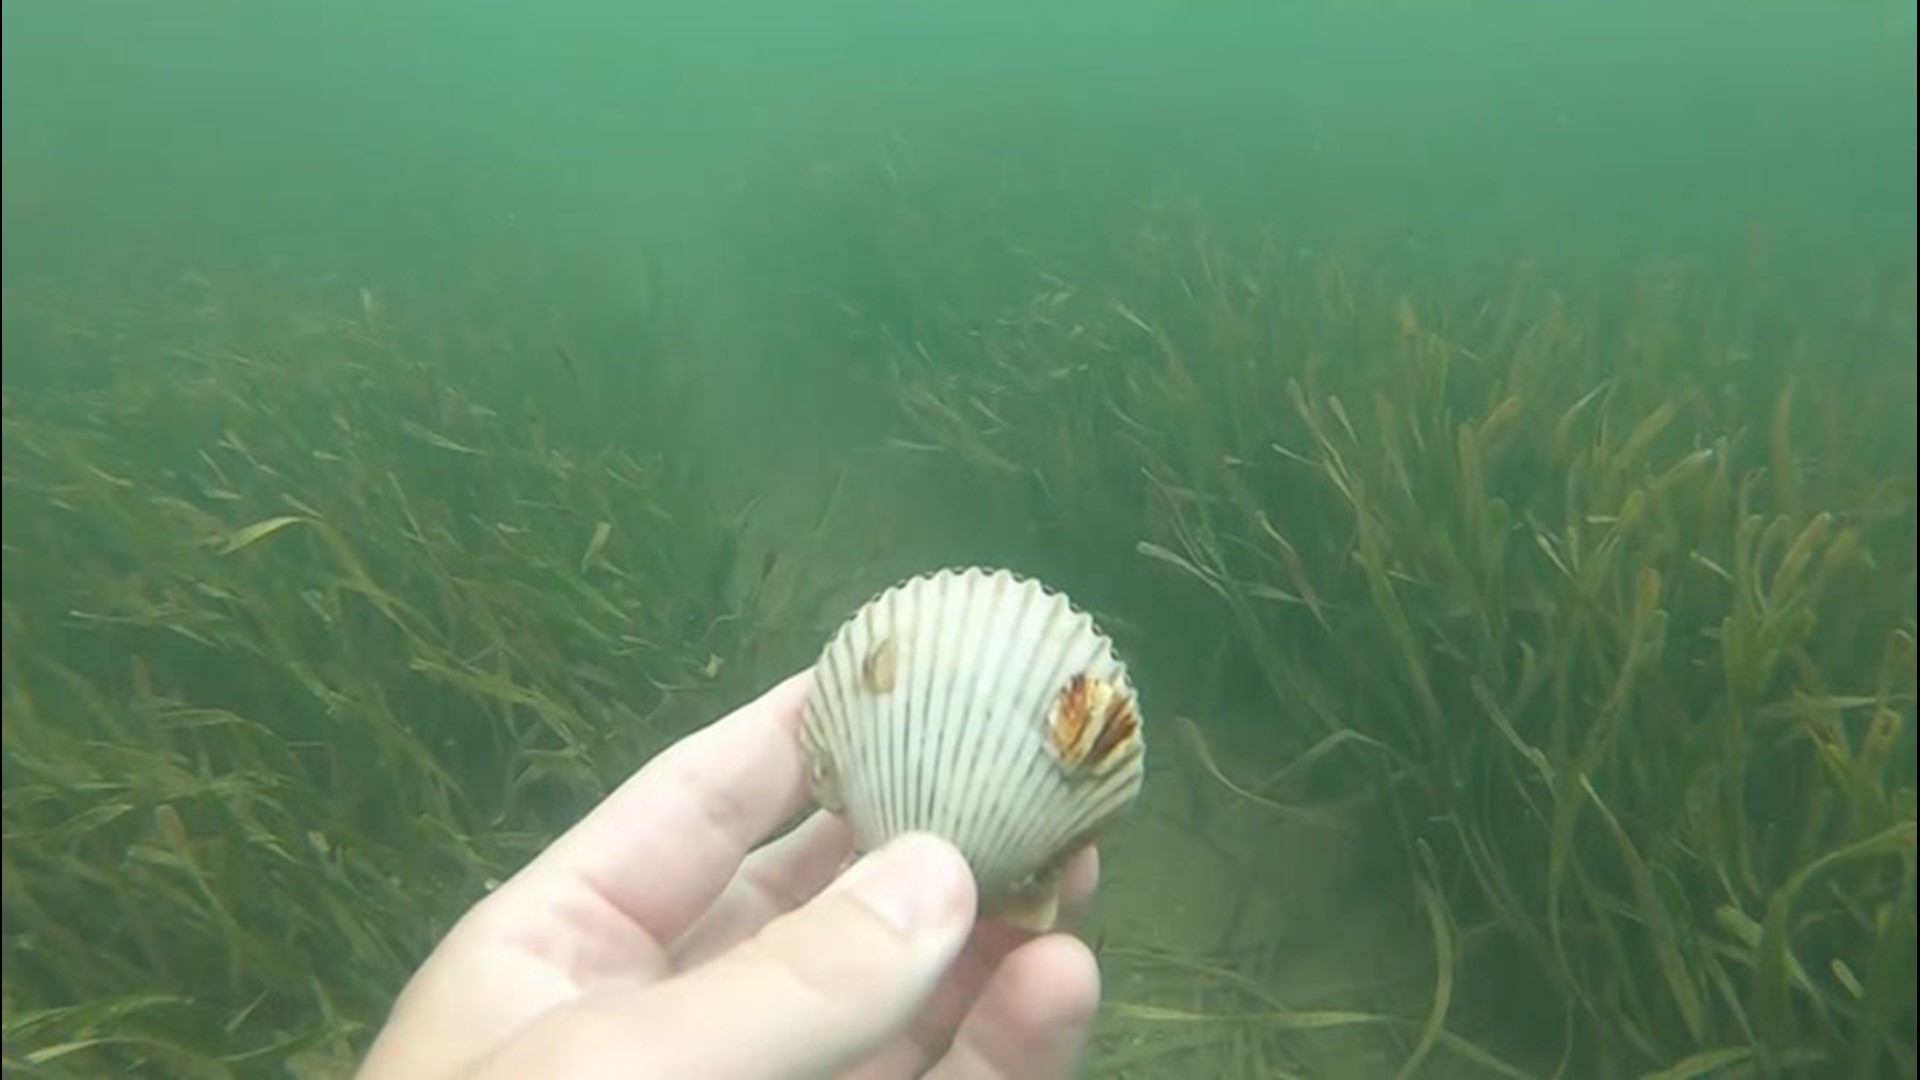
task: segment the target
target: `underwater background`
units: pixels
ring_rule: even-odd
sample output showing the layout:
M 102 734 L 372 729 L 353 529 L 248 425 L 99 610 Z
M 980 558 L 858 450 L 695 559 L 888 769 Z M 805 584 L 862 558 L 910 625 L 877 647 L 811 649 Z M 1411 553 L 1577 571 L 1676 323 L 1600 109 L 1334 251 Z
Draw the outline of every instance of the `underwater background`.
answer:
M 1915 1075 L 1915 7 L 1911 0 L 1063 2 L 716 4 L 8 1 L 0 34 L 3 317 L 4 1071 L 17 1076 L 346 1076 L 410 969 L 457 915 L 655 751 L 803 665 L 859 601 L 906 575 L 951 564 L 1007 565 L 1065 590 L 1119 640 L 1141 693 L 1151 760 L 1143 803 L 1103 841 L 1106 880 L 1085 925 L 1108 984 L 1088 1072 L 1100 1077 L 1894 1077 Z

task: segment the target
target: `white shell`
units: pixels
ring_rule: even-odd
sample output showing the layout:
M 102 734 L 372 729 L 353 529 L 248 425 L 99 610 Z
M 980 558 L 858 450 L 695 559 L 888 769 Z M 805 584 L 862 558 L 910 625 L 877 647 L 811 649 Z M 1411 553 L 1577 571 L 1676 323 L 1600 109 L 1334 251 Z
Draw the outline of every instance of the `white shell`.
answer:
M 843 813 L 862 853 L 908 831 L 930 831 L 950 841 L 967 857 L 977 879 L 983 913 L 1032 929 L 1049 929 L 1055 920 L 1063 864 L 1138 795 L 1144 776 L 1144 745 L 1134 691 L 1111 642 L 1062 595 L 1008 571 L 971 568 L 921 575 L 890 588 L 859 609 L 831 638 L 818 662 L 801 729 L 814 797 L 826 808 Z

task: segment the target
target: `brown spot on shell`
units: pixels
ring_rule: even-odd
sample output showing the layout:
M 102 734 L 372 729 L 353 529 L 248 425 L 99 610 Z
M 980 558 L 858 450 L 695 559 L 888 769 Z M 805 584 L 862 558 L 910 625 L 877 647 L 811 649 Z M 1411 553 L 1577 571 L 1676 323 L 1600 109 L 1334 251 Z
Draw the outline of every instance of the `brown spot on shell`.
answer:
M 869 691 L 877 695 L 890 692 L 895 685 L 898 663 L 897 645 L 892 637 L 885 637 L 875 643 L 866 656 L 862 664 L 862 675 L 864 684 Z
M 841 796 L 836 773 L 829 759 L 819 753 L 808 756 L 808 782 L 810 791 L 819 805 L 830 812 L 840 812 L 844 807 L 844 801 Z
M 1112 682 L 1082 674 L 1073 676 L 1056 697 L 1049 716 L 1049 748 L 1060 763 L 1069 770 L 1092 769 L 1097 775 L 1108 772 L 1139 748 L 1140 721 L 1130 695 Z

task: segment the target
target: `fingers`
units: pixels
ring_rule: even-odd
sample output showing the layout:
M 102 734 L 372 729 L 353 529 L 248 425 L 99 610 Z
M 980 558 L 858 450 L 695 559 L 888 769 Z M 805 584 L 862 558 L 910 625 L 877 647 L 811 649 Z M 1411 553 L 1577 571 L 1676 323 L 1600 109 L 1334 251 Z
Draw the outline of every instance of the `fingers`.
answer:
M 1035 934 L 1002 924 L 988 922 L 979 925 L 969 946 L 954 965 L 932 1001 L 910 1030 L 914 1050 L 920 1054 L 918 1068 L 941 1055 L 964 1017 L 968 1015 L 1006 956 L 1036 938 Z M 1098 882 L 1098 850 L 1088 847 L 1074 857 L 1064 874 L 1062 912 L 1070 916 L 1085 906 Z
M 821 810 L 787 835 L 750 855 L 718 901 L 670 951 L 676 969 L 685 970 L 700 964 L 741 942 L 770 920 L 796 908 L 824 888 L 851 852 L 851 834 L 842 818 Z M 1008 951 L 1032 937 L 998 924 L 982 924 L 936 997 L 923 1023 L 928 1060 L 937 1053 L 980 991 L 992 969 Z M 1098 885 L 1098 851 L 1090 846 L 1069 860 L 1062 891 L 1062 914 L 1070 918 L 1083 907 Z
M 814 1077 L 835 1075 L 878 1049 L 920 1009 L 969 935 L 977 901 L 967 864 L 948 843 L 923 834 L 899 839 L 860 861 L 815 900 L 770 924 L 727 954 L 675 979 L 648 988 L 603 996 L 535 1023 L 483 1069 L 483 1076 L 610 1075 L 719 1080 L 740 1077 Z
M 796 674 L 728 716 L 657 756 L 537 858 L 524 874 L 573 876 L 662 944 L 679 936 L 715 899 L 750 850 L 806 804 L 805 763 L 797 732 L 811 679 L 811 671 Z
M 945 1054 L 964 1020 L 973 1012 L 1004 961 L 1021 948 L 1036 940 L 1036 935 L 1003 924 L 988 922 L 977 925 L 968 945 L 952 966 L 926 1007 L 911 1023 L 904 1038 L 893 1043 L 860 1071 L 859 1076 L 876 1078 L 917 1075 Z M 1064 874 L 1062 909 L 1069 917 L 1084 907 L 1097 885 L 1099 866 L 1097 848 L 1087 847 L 1073 857 Z
M 676 969 L 687 970 L 729 950 L 775 918 L 799 907 L 820 892 L 846 862 L 852 848 L 851 833 L 842 818 L 820 810 L 791 832 L 750 855 L 721 896 L 670 951 Z
M 927 1075 L 928 1080 L 1048 1080 L 1074 1075 L 1094 1023 L 1100 997 L 1100 976 L 1094 956 L 1082 942 L 1068 935 L 1054 934 L 1026 943 L 1005 958 L 956 1035 L 951 1050 Z

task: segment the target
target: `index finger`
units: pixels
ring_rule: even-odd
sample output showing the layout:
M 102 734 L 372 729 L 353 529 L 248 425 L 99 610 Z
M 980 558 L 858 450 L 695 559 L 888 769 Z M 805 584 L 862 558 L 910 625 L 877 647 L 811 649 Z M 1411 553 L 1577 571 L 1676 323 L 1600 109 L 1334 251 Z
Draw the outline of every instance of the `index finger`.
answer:
M 798 732 L 813 673 L 810 668 L 792 676 L 710 726 L 678 742 L 649 762 L 529 865 L 529 873 L 572 876 L 663 945 L 680 935 L 720 894 L 749 851 L 807 804 L 806 766 Z

